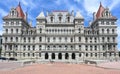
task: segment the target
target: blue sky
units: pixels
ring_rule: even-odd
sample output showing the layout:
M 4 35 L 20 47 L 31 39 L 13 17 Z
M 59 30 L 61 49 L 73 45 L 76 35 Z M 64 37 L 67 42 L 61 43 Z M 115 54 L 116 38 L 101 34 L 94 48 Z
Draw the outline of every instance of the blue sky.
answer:
M 68 10 L 70 13 L 73 9 L 75 11 L 73 12 L 80 11 L 80 13 L 84 16 L 85 22 L 85 26 L 88 26 L 88 22 L 93 19 L 92 16 L 93 12 L 97 12 L 100 2 L 102 2 L 102 4 L 104 7 L 108 7 L 113 15 L 117 17 L 118 18 L 117 23 L 118 27 L 117 31 L 118 29 L 118 48 L 120 51 L 120 24 L 119 26 L 120 22 L 120 0 L 1 0 L 0 3 L 0 34 L 2 34 L 2 29 L 3 31 L 2 25 L 2 21 L 3 23 L 2 18 L 6 15 L 7 15 L 10 10 L 10 8 L 15 7 L 17 6 L 19 2 L 20 2 L 24 12 L 26 12 L 27 10 L 28 14 L 28 18 L 29 22 L 31 19 L 33 22 L 33 26 L 37 25 L 36 24 L 36 18 L 39 14 L 42 11 L 47 12 L 47 11 L 49 12 L 53 10 Z

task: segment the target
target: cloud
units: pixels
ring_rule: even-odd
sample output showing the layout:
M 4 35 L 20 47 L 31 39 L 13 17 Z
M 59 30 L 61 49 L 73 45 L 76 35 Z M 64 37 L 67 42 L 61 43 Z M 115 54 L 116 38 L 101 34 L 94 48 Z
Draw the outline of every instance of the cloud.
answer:
M 74 0 L 74 2 L 80 3 L 81 0 Z
M 111 11 L 115 6 L 116 6 L 120 4 L 120 0 L 112 0 L 112 2 L 109 7 Z
M 7 13 L 4 9 L 0 8 L 0 16 L 2 16 L 2 17 L 6 15 Z

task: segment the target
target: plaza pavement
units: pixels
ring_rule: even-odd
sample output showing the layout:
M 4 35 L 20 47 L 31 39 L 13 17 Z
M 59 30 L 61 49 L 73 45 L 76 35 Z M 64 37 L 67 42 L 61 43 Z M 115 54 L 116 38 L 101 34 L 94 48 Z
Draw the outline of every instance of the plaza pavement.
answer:
M 79 64 L 74 64 L 66 63 L 68 64 L 62 63 L 53 63 L 39 64 L 35 64 L 24 66 L 20 65 L 22 64 L 18 62 L 0 62 L 0 74 L 120 74 L 120 68 L 119 70 L 120 66 L 120 62 L 115 62 L 105 63 L 97 65 L 97 68 L 95 65 Z M 114 65 L 114 68 L 118 68 L 117 69 L 103 68 L 101 66 L 113 67 Z M 111 66 L 108 66 L 109 65 Z M 101 67 L 98 67 L 99 66 Z

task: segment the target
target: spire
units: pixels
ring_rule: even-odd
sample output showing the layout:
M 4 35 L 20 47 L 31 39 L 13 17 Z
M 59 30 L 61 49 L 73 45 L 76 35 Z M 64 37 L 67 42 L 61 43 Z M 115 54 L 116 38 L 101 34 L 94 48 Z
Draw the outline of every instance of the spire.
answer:
M 102 6 L 102 3 L 100 1 L 100 6 Z
M 18 7 L 17 5 L 16 9 L 18 13 L 18 17 L 23 17 L 21 18 L 25 19 L 25 15 L 21 7 L 20 3 L 19 1 Z
M 45 17 L 43 10 L 37 17 L 37 19 L 44 19 Z
M 102 17 L 102 14 L 105 9 L 102 5 L 101 1 L 100 4 L 100 5 L 96 15 L 96 18 L 98 18 Z
M 18 5 L 19 7 L 20 5 L 20 1 Z
M 77 11 L 76 14 L 75 18 L 79 19 L 83 19 L 83 16 L 79 13 L 81 12 Z

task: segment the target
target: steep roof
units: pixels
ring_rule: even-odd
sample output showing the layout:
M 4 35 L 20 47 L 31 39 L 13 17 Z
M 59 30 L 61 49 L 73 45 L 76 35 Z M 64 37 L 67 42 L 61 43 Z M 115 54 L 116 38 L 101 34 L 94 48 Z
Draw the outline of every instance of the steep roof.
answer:
M 100 5 L 96 15 L 96 18 L 98 18 L 102 17 L 102 14 L 105 9 L 102 5 L 100 1 Z
M 83 19 L 83 16 L 79 13 L 81 12 L 77 11 L 76 14 L 75 18 L 78 18 Z
M 25 15 L 21 7 L 20 2 L 19 4 L 16 8 L 16 9 L 18 13 L 18 17 L 23 17 L 21 18 L 25 19 Z
M 40 18 L 42 19 L 45 18 L 44 12 L 42 11 L 37 17 L 37 19 L 41 19 Z
M 26 19 L 25 16 L 25 15 L 21 7 L 20 2 L 19 2 L 18 6 L 15 8 L 18 14 L 18 17 L 20 17 L 24 19 Z M 9 14 L 6 16 L 2 18 L 9 18 Z

